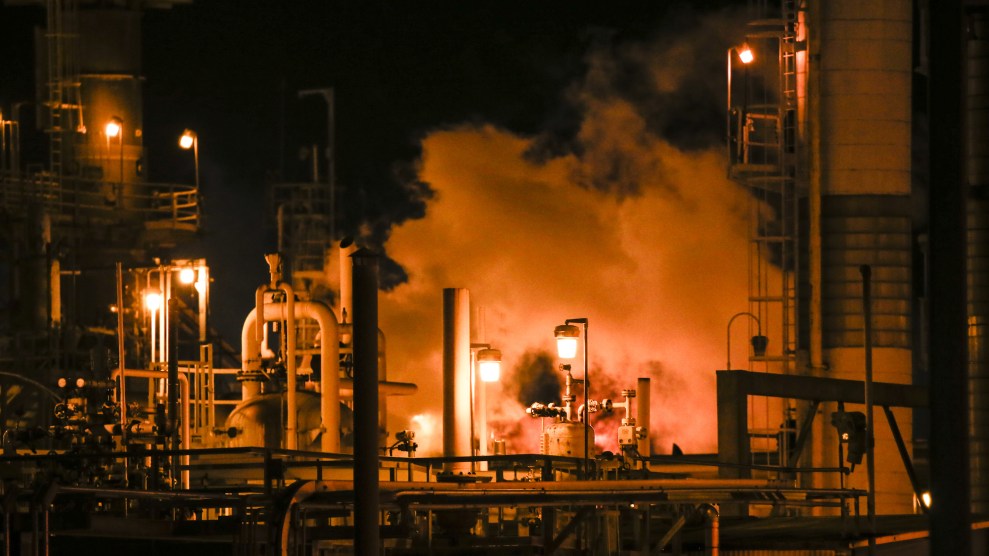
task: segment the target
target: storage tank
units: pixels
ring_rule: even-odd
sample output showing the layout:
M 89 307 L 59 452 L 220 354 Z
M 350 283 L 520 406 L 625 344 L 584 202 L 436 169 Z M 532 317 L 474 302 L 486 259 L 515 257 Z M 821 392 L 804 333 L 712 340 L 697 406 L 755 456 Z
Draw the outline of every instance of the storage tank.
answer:
M 231 447 L 251 447 L 280 448 L 284 445 L 282 435 L 284 424 L 285 392 L 262 393 L 237 405 L 226 420 L 224 428 L 236 430 L 236 434 L 227 444 Z M 297 449 L 305 451 L 320 451 L 320 394 L 310 391 L 297 391 Z M 351 409 L 341 403 L 340 439 L 341 451 L 351 452 L 353 445 L 353 418 Z
M 543 453 L 549 455 L 575 457 L 584 457 L 585 428 L 583 424 L 572 422 L 556 422 L 546 428 L 543 434 Z M 588 426 L 587 436 L 593 439 L 594 430 Z

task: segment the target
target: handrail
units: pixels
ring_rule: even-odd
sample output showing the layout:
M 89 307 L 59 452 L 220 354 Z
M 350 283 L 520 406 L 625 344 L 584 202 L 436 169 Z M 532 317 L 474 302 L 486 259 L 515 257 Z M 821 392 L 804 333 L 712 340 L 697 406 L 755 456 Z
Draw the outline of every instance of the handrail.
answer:
M 0 209 L 11 211 L 21 210 L 27 203 L 39 203 L 59 213 L 73 217 L 83 214 L 115 221 L 124 220 L 142 220 L 152 227 L 168 224 L 172 227 L 187 227 L 198 228 L 201 217 L 199 191 L 194 186 L 181 184 L 144 182 L 117 182 L 79 177 L 65 177 L 58 179 L 49 173 L 16 173 L 9 171 L 0 171 Z

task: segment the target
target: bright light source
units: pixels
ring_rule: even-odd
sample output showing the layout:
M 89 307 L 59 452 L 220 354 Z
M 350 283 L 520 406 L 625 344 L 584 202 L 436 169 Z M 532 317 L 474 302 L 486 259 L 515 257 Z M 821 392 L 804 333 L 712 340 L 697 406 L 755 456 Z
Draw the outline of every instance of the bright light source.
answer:
M 179 280 L 182 284 L 187 285 L 191 284 L 195 281 L 196 275 L 194 268 L 184 267 L 179 272 Z
M 204 295 L 207 286 L 206 281 L 206 274 L 204 271 L 200 270 L 198 274 L 198 278 L 196 281 L 194 286 L 196 290 L 200 295 Z
M 183 133 L 179 139 L 179 146 L 183 149 L 187 150 L 193 147 L 197 139 L 196 133 L 192 130 L 186 129 Z
M 930 492 L 924 491 L 921 496 L 921 499 L 925 507 L 930 508 L 932 500 Z
M 121 135 L 122 129 L 122 120 L 117 117 L 113 117 L 105 126 L 105 133 L 108 138 L 115 138 Z
M 81 388 L 85 387 L 86 383 L 85 379 L 81 377 L 80 377 L 76 379 L 75 384 L 77 388 Z
M 66 378 L 62 377 L 58 379 L 56 385 L 60 388 L 64 388 L 68 385 L 68 381 Z
M 555 336 L 557 341 L 558 355 L 560 359 L 572 359 L 576 357 L 579 332 L 578 326 L 566 324 L 555 327 Z
M 483 349 L 478 352 L 477 357 L 480 378 L 482 382 L 497 382 L 500 378 L 501 354 L 500 350 L 494 349 Z
M 754 61 L 754 54 L 752 50 L 748 44 L 744 44 L 737 49 L 737 50 L 740 61 L 744 64 L 748 64 Z
M 162 305 L 162 297 L 160 293 L 156 292 L 147 292 L 144 297 L 144 304 L 146 309 L 150 311 L 154 312 L 160 309 Z

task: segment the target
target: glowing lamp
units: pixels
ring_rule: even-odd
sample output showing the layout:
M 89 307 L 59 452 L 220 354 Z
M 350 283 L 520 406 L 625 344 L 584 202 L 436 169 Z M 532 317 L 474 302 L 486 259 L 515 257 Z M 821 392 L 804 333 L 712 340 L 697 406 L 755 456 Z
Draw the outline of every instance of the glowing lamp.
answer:
M 479 370 L 479 375 L 482 382 L 497 382 L 500 378 L 501 354 L 500 350 L 494 349 L 482 349 L 477 354 L 477 359 Z
M 108 138 L 115 138 L 121 135 L 123 126 L 122 120 L 118 117 L 114 116 L 109 120 L 105 126 L 105 133 Z
M 193 148 L 197 140 L 197 136 L 195 132 L 186 128 L 179 139 L 179 144 L 180 148 L 187 150 Z
M 162 304 L 162 297 L 160 293 L 156 292 L 147 292 L 144 297 L 144 304 L 146 309 L 150 311 L 154 312 L 161 308 Z
M 744 64 L 751 64 L 754 60 L 754 54 L 752 50 L 747 43 L 741 46 L 737 49 L 739 60 Z
M 579 333 L 579 328 L 574 325 L 566 324 L 555 327 L 555 335 L 557 342 L 558 355 L 560 359 L 572 359 L 576 357 Z
M 930 508 L 932 500 L 931 495 L 929 491 L 926 491 L 921 494 L 921 500 L 925 507 Z
M 179 280 L 182 284 L 187 285 L 191 284 L 195 281 L 196 275 L 194 268 L 184 267 L 179 272 Z

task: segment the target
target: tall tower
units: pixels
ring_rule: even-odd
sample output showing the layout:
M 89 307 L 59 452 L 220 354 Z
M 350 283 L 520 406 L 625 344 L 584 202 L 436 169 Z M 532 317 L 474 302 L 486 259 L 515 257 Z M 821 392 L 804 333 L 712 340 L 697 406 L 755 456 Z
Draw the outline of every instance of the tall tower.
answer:
M 55 377 L 65 372 L 100 375 L 116 364 L 114 263 L 142 264 L 193 237 L 200 225 L 199 193 L 195 185 L 149 183 L 144 160 L 141 84 L 141 10 L 152 7 L 168 7 L 176 2 L 160 1 L 113 3 L 78 0 L 28 1 L 23 9 L 45 9 L 45 28 L 35 31 L 37 133 L 46 137 L 47 148 L 43 154 L 20 149 L 18 144 L 5 148 L 0 183 L 0 218 L 4 223 L 0 235 L 0 266 L 9 278 L 0 292 L 0 359 L 6 368 L 42 384 L 54 384 Z M 45 425 L 48 396 L 21 383 L 5 391 L 4 425 L 19 414 L 17 426 Z M 4 121 L 4 130 L 17 129 L 13 142 L 28 134 L 29 118 L 24 121 Z
M 745 65 L 740 46 L 729 53 L 729 117 L 730 175 L 752 192 L 751 265 L 750 311 L 757 314 L 777 351 L 766 356 L 766 371 L 860 381 L 865 379 L 865 327 L 861 265 L 872 267 L 872 350 L 875 382 L 912 383 L 911 285 L 913 237 L 911 179 L 912 3 L 908 0 L 883 0 L 875 2 L 797 2 L 782 0 L 769 12 L 754 13 L 745 41 L 754 52 L 753 64 Z M 876 425 L 877 508 L 880 513 L 912 513 L 913 491 L 888 426 Z M 834 467 L 839 464 L 837 434 L 829 418 L 839 407 L 832 401 L 817 406 L 784 400 L 779 422 L 788 424 L 788 408 L 799 414 L 817 411 L 808 452 L 813 467 Z M 893 409 L 900 430 L 911 430 L 912 416 L 908 410 Z M 865 489 L 866 474 L 864 465 L 853 473 L 846 485 Z M 838 487 L 838 475 L 817 475 L 813 487 Z M 884 424 L 881 408 L 874 421 Z M 848 405 L 846 411 L 863 409 Z

